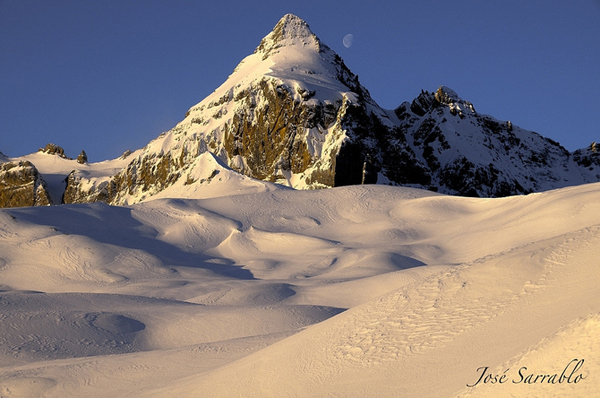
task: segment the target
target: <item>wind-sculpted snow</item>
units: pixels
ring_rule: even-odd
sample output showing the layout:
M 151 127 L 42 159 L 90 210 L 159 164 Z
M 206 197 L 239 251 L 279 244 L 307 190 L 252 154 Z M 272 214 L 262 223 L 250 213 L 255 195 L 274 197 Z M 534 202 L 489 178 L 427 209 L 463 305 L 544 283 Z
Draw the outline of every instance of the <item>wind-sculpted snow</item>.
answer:
M 0 391 L 2 396 L 304 396 L 522 396 L 595 396 L 600 386 L 597 338 L 600 288 L 596 249 L 600 243 L 600 184 L 590 184 L 525 196 L 491 199 L 451 197 L 417 189 L 380 186 L 356 186 L 314 191 L 279 189 L 240 194 L 232 183 L 233 194 L 209 198 L 158 199 L 122 208 L 100 203 L 0 210 Z M 568 383 L 524 383 L 526 375 L 560 375 L 573 359 L 584 360 Z M 492 382 L 486 376 L 506 373 L 507 383 Z

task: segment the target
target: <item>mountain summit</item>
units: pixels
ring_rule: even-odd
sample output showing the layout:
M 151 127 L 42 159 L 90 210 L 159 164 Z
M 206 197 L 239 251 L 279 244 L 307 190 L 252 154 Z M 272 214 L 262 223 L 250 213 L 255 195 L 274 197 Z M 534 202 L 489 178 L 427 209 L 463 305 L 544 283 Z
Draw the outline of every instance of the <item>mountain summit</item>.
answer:
M 600 180 L 600 163 L 596 151 L 580 150 L 572 154 L 557 143 L 538 134 L 476 112 L 474 105 L 446 86 L 441 86 L 434 92 L 424 91 L 411 102 L 405 102 L 394 110 L 383 110 L 371 97 L 368 91 L 334 51 L 319 40 L 304 20 L 289 13 L 278 22 L 270 33 L 262 39 L 254 52 L 242 60 L 225 82 L 210 95 L 190 109 L 180 123 L 122 161 L 127 164 L 114 174 L 100 176 L 87 165 L 75 165 L 66 180 L 63 203 L 101 201 L 113 204 L 127 204 L 139 202 L 173 187 L 193 189 L 212 183 L 215 173 L 237 172 L 246 177 L 300 189 L 313 189 L 355 184 L 376 183 L 417 187 L 449 194 L 492 197 L 521 194 Z
M 309 25 L 302 19 L 292 14 L 287 14 L 277 23 L 272 32 L 267 35 L 261 42 L 255 52 L 262 54 L 264 58 L 275 52 L 278 48 L 293 46 L 312 46 L 319 52 L 321 43 L 317 36 L 311 31 Z
M 86 201 L 95 196 L 114 204 L 133 203 L 155 194 L 179 181 L 189 185 L 199 182 L 196 158 L 202 153 L 209 152 L 225 165 L 247 176 L 298 188 L 321 188 L 365 182 L 376 182 L 376 170 L 372 167 L 371 154 L 376 152 L 374 131 L 370 115 L 392 128 L 387 113 L 374 102 L 367 91 L 335 52 L 321 42 L 302 19 L 288 13 L 260 43 L 255 52 L 240 62 L 228 79 L 209 96 L 189 110 L 182 122 L 147 145 L 129 165 L 101 187 L 93 182 L 82 183 L 85 177 L 76 172 L 68 178 L 69 201 Z M 85 193 L 75 186 L 86 186 Z

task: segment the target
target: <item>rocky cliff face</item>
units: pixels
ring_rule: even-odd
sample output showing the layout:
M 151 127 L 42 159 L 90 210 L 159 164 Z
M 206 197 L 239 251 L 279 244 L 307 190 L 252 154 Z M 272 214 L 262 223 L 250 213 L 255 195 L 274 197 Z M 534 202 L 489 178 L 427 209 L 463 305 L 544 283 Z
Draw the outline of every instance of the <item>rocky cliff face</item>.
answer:
M 77 186 L 83 179 L 75 175 L 70 176 L 65 201 L 84 201 L 86 197 L 95 198 L 101 197 L 114 204 L 131 203 L 161 191 L 182 178 L 193 184 L 193 160 L 204 151 L 211 151 L 232 169 L 253 178 L 280 183 L 297 188 L 310 189 L 377 181 L 374 164 L 382 163 L 377 154 L 377 141 L 372 128 L 373 124 L 392 126 L 387 113 L 377 105 L 337 54 L 319 40 L 304 21 L 294 15 L 286 15 L 261 42 L 253 54 L 244 59 L 225 83 L 206 99 L 190 109 L 182 122 L 150 143 L 139 156 L 114 177 L 110 185 L 102 187 L 105 193 L 85 192 Z
M 0 207 L 17 207 L 50 205 L 52 202 L 45 182 L 33 164 L 27 161 L 19 161 L 17 162 L 7 161 L 0 164 Z
M 134 155 L 128 155 L 126 166 L 111 176 L 101 176 L 89 172 L 82 154 L 78 160 L 81 165 L 67 176 L 63 203 L 99 201 L 119 205 L 139 202 L 177 183 L 181 185 L 199 184 L 198 176 L 208 173 L 197 169 L 205 163 L 196 161 L 202 153 L 211 152 L 223 165 L 247 176 L 300 189 L 314 189 L 353 184 L 374 183 L 411 186 L 457 195 L 493 197 L 520 194 L 600 180 L 600 160 L 594 146 L 571 154 L 557 143 L 505 121 L 477 113 L 473 104 L 460 98 L 453 90 L 443 86 L 434 92 L 424 91 L 411 102 L 405 102 L 393 111 L 382 109 L 335 52 L 321 42 L 304 21 L 289 13 L 279 21 L 271 33 L 262 40 L 254 52 L 243 60 L 225 82 L 210 95 L 188 111 L 184 119 L 171 130 L 162 134 Z
M 58 156 L 64 159 L 71 159 L 66 156 L 63 148 L 53 143 L 48 143 L 44 148 L 40 148 L 38 151 L 40 152 Z
M 410 103 L 404 103 L 394 111 L 399 119 L 398 129 L 408 138 L 408 145 L 425 166 L 433 188 L 445 193 L 471 196 L 494 197 L 523 194 L 571 185 L 598 181 L 598 170 L 581 168 L 584 161 L 580 161 L 559 144 L 536 133 L 522 129 L 508 121 L 500 121 L 490 116 L 477 113 L 472 103 L 461 99 L 453 90 L 442 86 L 435 93 L 423 92 Z
M 600 172 L 600 148 L 596 142 L 592 142 L 589 147 L 581 149 L 574 151 L 573 156 L 573 160 L 581 167 L 590 171 L 591 172 L 596 173 Z

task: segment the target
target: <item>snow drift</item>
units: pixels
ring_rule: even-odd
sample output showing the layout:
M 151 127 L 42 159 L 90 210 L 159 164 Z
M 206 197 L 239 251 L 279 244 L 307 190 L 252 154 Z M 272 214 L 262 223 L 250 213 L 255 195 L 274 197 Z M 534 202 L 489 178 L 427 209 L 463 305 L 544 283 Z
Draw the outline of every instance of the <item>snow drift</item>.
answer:
M 87 204 L 37 208 L 4 209 L 0 211 L 1 346 L 0 389 L 3 396 L 345 396 L 592 396 L 598 393 L 600 288 L 596 249 L 600 243 L 600 184 L 590 184 L 525 196 L 491 199 L 453 197 L 410 188 L 378 186 L 354 186 L 315 191 L 273 190 L 198 198 L 162 198 L 127 207 Z M 574 359 L 583 363 L 569 379 L 559 383 L 518 381 L 541 375 L 561 375 Z M 477 382 L 486 367 L 486 375 L 507 375 L 507 383 Z

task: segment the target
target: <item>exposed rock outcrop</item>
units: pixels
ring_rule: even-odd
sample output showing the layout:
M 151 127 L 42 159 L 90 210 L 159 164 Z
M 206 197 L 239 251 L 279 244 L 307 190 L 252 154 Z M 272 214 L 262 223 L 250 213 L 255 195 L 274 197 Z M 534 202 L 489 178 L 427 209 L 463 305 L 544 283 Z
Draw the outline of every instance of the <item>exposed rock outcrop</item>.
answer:
M 112 179 L 87 178 L 81 174 L 82 173 L 74 169 L 67 177 L 65 183 L 65 190 L 62 199 L 62 203 L 66 204 L 79 203 L 100 202 L 109 203 L 114 195 L 114 184 Z
M 44 180 L 40 175 L 38 171 L 32 163 L 28 161 L 9 161 L 0 164 L 0 207 L 14 207 L 37 206 L 43 206 L 52 204 L 52 202 Z
M 66 156 L 63 148 L 57 145 L 52 143 L 48 143 L 44 148 L 40 148 L 39 151 L 45 153 L 58 156 L 65 159 L 70 159 L 70 158 Z
M 594 171 L 600 174 L 600 148 L 596 142 L 592 142 L 588 147 L 574 151 L 573 156 L 574 161 L 580 166 L 589 170 Z
M 79 155 L 78 155 L 77 159 L 76 159 L 78 163 L 83 164 L 87 163 L 88 162 L 88 158 L 86 153 L 83 149 Z

